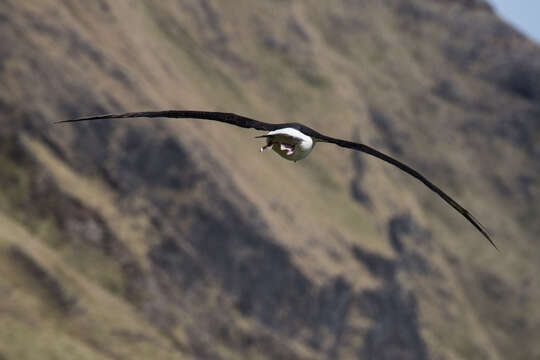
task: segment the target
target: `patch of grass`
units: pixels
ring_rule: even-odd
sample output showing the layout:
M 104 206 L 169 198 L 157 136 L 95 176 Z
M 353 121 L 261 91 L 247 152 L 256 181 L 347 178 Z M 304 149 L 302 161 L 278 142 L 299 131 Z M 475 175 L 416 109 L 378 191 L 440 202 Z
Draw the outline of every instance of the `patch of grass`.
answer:
M 125 217 L 117 207 L 115 197 L 112 192 L 103 183 L 98 180 L 88 179 L 77 174 L 59 159 L 48 149 L 38 141 L 29 137 L 25 137 L 23 141 L 25 145 L 36 158 L 41 163 L 47 168 L 58 183 L 62 185 L 62 190 L 98 213 L 106 220 L 114 234 L 135 254 L 142 265 L 145 265 L 146 255 L 147 250 L 144 239 L 144 234 L 138 231 L 137 223 L 140 221 L 144 222 L 148 221 L 146 218 L 136 219 Z
M 200 87 L 211 86 L 215 95 L 216 90 L 221 89 L 221 93 L 228 98 L 232 94 L 235 101 L 246 102 L 243 90 L 237 84 L 213 59 L 215 56 L 200 46 L 192 36 L 178 23 L 176 19 L 166 12 L 162 8 L 147 3 L 146 12 L 154 25 L 150 29 L 157 39 L 161 39 L 165 41 L 169 48 L 173 50 L 173 54 L 179 68 L 183 69 L 183 74 L 191 77 Z M 213 78 L 212 83 L 207 81 L 208 78 Z
M 71 359 L 75 357 L 85 359 L 106 359 L 122 357 L 138 359 L 143 359 L 154 356 L 161 359 L 176 358 L 180 355 L 169 343 L 168 339 L 164 338 L 129 304 L 122 299 L 114 296 L 80 274 L 63 261 L 62 257 L 26 231 L 20 225 L 0 213 L 0 288 L 3 294 L 0 298 L 0 321 L 2 325 L 0 332 L 0 354 L 4 354 L 10 359 L 34 359 L 38 353 L 40 359 Z M 10 260 L 8 248 L 17 246 L 41 268 L 56 279 L 67 293 L 76 296 L 76 304 L 73 310 L 67 313 L 57 311 L 43 295 L 39 288 L 41 285 L 27 279 L 15 263 Z M 133 341 L 134 337 L 141 340 Z
M 90 347 L 86 344 L 61 332 L 55 331 L 54 327 L 45 322 L 29 323 L 18 321 L 6 314 L 0 314 L 0 321 L 2 325 L 0 328 L 0 353 L 8 359 L 29 360 L 38 358 L 45 360 L 68 360 L 72 359 L 91 360 L 106 360 L 110 359 L 108 356 L 101 354 L 97 350 Z
M 67 262 L 87 276 L 116 294 L 121 294 L 123 289 L 122 275 L 120 267 L 116 260 L 105 255 L 100 249 L 70 240 L 66 241 L 65 236 L 58 227 L 56 219 L 45 211 L 40 211 L 33 208 L 28 210 L 28 206 L 35 206 L 31 198 L 34 192 L 31 178 L 38 176 L 37 168 L 38 164 L 34 164 L 25 156 L 22 161 L 18 162 L 8 155 L 17 150 L 14 142 L 3 146 L 10 147 L 0 154 L 0 165 L 3 170 L 0 174 L 0 184 L 4 185 L 0 188 L 0 211 L 8 213 L 19 222 L 24 223 L 31 232 L 49 246 L 59 251 Z M 84 252 L 84 256 L 79 255 Z

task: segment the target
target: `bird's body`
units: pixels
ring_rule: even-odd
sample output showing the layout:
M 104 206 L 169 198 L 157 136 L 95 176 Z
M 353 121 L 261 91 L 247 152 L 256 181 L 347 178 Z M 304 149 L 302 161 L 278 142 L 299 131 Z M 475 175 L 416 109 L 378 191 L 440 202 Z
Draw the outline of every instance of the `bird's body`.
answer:
M 456 210 L 465 218 L 497 249 L 486 230 L 479 221 L 474 218 L 471 213 L 464 208 L 438 187 L 417 171 L 405 164 L 367 145 L 327 136 L 320 133 L 300 123 L 287 123 L 277 124 L 264 122 L 231 113 L 183 110 L 168 110 L 162 111 L 137 112 L 120 114 L 109 114 L 85 117 L 61 121 L 62 123 L 106 119 L 129 118 L 137 118 L 141 117 L 154 118 L 162 117 L 173 118 L 190 118 L 217 121 L 245 128 L 251 128 L 268 132 L 258 138 L 266 138 L 266 146 L 261 147 L 261 152 L 266 148 L 270 147 L 283 158 L 295 162 L 304 158 L 310 154 L 316 142 L 332 143 L 341 147 L 363 152 L 391 164 L 420 181 Z
M 266 146 L 261 147 L 261 152 L 270 147 L 283 158 L 295 162 L 308 156 L 311 152 L 316 142 L 309 136 L 296 129 L 290 127 L 286 127 L 280 129 L 268 132 L 267 134 L 259 137 L 263 137 L 267 139 L 267 143 Z

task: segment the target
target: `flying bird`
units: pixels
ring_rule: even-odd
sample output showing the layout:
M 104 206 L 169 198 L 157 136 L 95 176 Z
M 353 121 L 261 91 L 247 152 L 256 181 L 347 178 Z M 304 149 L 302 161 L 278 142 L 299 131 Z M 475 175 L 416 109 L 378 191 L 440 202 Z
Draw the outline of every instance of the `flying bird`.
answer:
M 393 165 L 417 179 L 438 195 L 471 223 L 490 243 L 494 248 L 498 249 L 487 231 L 479 221 L 475 219 L 471 213 L 459 204 L 443 191 L 417 171 L 405 164 L 367 145 L 331 137 L 322 134 L 300 123 L 282 123 L 278 124 L 262 122 L 232 113 L 182 110 L 168 110 L 166 111 L 134 112 L 121 114 L 109 114 L 83 117 L 55 122 L 58 123 L 68 123 L 95 120 L 129 118 L 157 118 L 161 117 L 170 118 L 187 118 L 218 121 L 245 128 L 266 131 L 268 133 L 257 138 L 266 138 L 266 144 L 260 148 L 261 152 L 268 148 L 270 148 L 285 159 L 296 162 L 308 156 L 318 142 L 332 143 L 338 146 L 363 152 L 373 156 Z

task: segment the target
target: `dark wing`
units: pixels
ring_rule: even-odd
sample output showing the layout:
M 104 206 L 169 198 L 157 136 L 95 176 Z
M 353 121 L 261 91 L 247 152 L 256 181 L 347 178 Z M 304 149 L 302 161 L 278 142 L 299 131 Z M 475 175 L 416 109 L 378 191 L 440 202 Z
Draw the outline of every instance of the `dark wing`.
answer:
M 320 135 L 321 136 L 317 136 L 318 140 L 335 144 L 339 146 L 356 150 L 361 151 L 385 161 L 397 167 L 420 181 L 437 194 L 445 201 L 449 204 L 463 216 L 479 231 L 483 234 L 495 249 L 499 250 L 493 241 L 487 231 L 479 221 L 474 218 L 472 214 L 460 205 L 448 195 L 418 172 L 407 165 L 397 160 L 366 145 Z
M 271 131 L 280 128 L 281 125 L 262 122 L 249 118 L 237 115 L 232 113 L 200 111 L 176 110 L 169 110 L 165 111 L 133 112 L 132 113 L 116 114 L 110 114 L 91 116 L 59 121 L 55 123 L 64 123 L 85 121 L 107 119 L 132 118 L 137 118 L 141 117 L 154 118 L 162 117 L 171 118 L 188 118 L 210 120 L 222 122 L 245 128 L 252 128 L 258 130 Z

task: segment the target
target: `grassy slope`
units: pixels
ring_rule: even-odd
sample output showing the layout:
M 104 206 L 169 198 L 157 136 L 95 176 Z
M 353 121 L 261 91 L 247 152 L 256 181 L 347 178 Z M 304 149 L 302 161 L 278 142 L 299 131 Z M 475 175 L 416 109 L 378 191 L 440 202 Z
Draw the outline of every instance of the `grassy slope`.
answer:
M 522 149 L 499 139 L 461 130 L 473 117 L 476 129 L 489 128 L 500 101 L 517 104 L 521 101 L 448 62 L 435 40 L 416 41 L 425 32 L 443 38 L 447 28 L 435 22 L 414 29 L 422 34 L 408 33 L 399 12 L 377 3 L 310 7 L 299 3 L 277 4 L 190 2 L 162 4 L 115 2 L 103 8 L 98 3 L 38 1 L 4 3 L 10 18 L 8 40 L 20 39 L 2 61 L 2 102 L 12 105 L 33 120 L 29 136 L 18 136 L 22 148 L 60 189 L 61 193 L 100 215 L 142 270 L 150 273 L 147 253 L 161 238 L 151 225 L 152 201 L 143 191 L 120 195 L 102 176 L 99 163 L 83 153 L 95 151 L 92 143 L 80 144 L 78 134 L 70 127 L 48 127 L 48 121 L 89 112 L 157 108 L 199 108 L 232 111 L 271 121 L 296 119 L 332 135 L 361 140 L 384 148 L 393 140 L 402 149 L 399 157 L 419 167 L 461 201 L 495 233 L 503 254 L 494 253 L 473 229 L 415 181 L 376 160 L 363 160 L 366 174 L 359 180 L 373 202 L 369 209 L 350 198 L 350 183 L 357 177 L 349 152 L 320 144 L 310 158 L 298 164 L 286 163 L 269 153 L 259 154 L 251 133 L 222 126 L 186 121 L 133 122 L 130 126 L 158 134 L 170 134 L 189 150 L 199 169 L 241 210 L 247 203 L 256 209 L 273 241 L 289 253 L 294 263 L 311 282 L 322 286 L 340 275 L 358 292 L 387 286 L 350 252 L 353 245 L 402 263 L 406 261 L 387 242 L 389 220 L 400 214 L 410 213 L 415 223 L 431 232 L 426 243 L 412 235 L 404 238 L 406 248 L 412 248 L 427 261 L 430 271 L 416 272 L 401 266 L 398 272 L 399 285 L 417 295 L 420 332 L 430 354 L 447 358 L 506 358 L 510 353 L 525 358 L 536 355 L 531 339 L 539 320 L 535 308 L 540 290 L 533 285 L 525 285 L 537 268 L 539 253 L 530 251 L 535 237 L 518 225 L 519 203 L 501 195 L 490 179 L 521 171 L 532 162 Z M 118 274 L 119 262 L 87 246 L 61 242 L 62 230 L 41 215 L 26 216 L 28 205 L 20 205 L 4 190 L 2 197 L 2 285 L 10 295 L 1 302 L 10 331 L 1 332 L 1 354 L 10 359 L 44 351 L 52 357 L 111 358 L 153 355 L 156 359 L 198 351 L 183 330 L 197 328 L 197 311 L 207 317 L 213 304 L 208 294 L 221 291 L 220 285 L 203 283 L 205 298 L 198 306 L 170 310 L 183 313 L 183 320 L 170 332 L 160 332 L 121 295 L 125 279 Z M 60 313 L 25 267 L 13 260 L 16 248 L 78 299 L 72 314 Z M 349 313 L 346 324 L 362 332 L 346 334 L 339 354 L 354 358 L 372 319 L 364 313 Z M 483 110 L 438 98 L 431 91 L 442 77 L 441 70 L 467 98 L 482 102 Z M 222 357 L 261 356 L 265 349 L 256 347 L 251 354 L 233 341 L 210 337 L 207 344 Z M 240 333 L 272 331 L 253 318 L 233 313 L 231 326 Z M 33 173 L 7 159 L 4 171 L 21 181 L 20 191 L 28 193 Z M 300 332 L 286 342 L 296 356 L 313 357 L 318 351 L 306 345 L 305 336 Z M 128 124 L 87 133 L 111 131 L 107 151 L 118 151 Z M 203 194 L 170 193 L 165 193 L 178 203 L 213 202 Z M 391 133 L 382 131 L 371 119 L 373 108 L 391 118 Z M 426 5 L 430 10 L 444 12 L 446 5 Z M 55 144 L 62 156 L 51 150 L 42 140 Z M 524 320 L 521 309 L 528 309 L 531 316 Z M 332 333 L 322 337 L 332 343 Z M 90 166 L 81 170 L 77 161 Z M 32 111 L 21 104 L 32 103 Z

